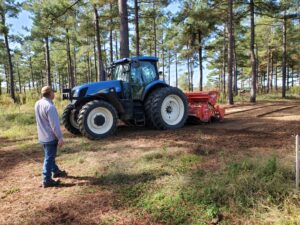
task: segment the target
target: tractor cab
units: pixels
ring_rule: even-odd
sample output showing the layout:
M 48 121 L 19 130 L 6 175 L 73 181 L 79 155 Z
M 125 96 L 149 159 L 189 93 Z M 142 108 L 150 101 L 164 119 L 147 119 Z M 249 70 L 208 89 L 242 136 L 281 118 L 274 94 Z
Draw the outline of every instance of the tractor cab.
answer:
M 154 57 L 145 56 L 141 57 L 125 58 L 114 62 L 111 68 L 110 79 L 113 80 L 118 80 L 122 81 L 124 90 L 123 90 L 125 98 L 134 100 L 135 101 L 142 101 L 144 96 L 144 92 L 147 88 L 147 86 L 153 84 L 151 83 L 159 79 L 159 77 L 157 68 L 157 64 L 158 58 Z

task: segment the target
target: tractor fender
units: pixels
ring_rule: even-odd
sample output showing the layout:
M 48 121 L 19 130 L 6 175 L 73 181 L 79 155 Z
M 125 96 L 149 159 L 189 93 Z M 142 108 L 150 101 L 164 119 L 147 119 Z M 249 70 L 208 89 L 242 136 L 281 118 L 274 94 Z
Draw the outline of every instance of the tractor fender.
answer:
M 142 96 L 142 101 L 146 100 L 150 93 L 151 93 L 155 90 L 159 88 L 165 87 L 169 87 L 170 86 L 163 81 L 159 80 L 156 80 L 152 82 L 146 86 L 144 92 Z
M 111 92 L 109 93 L 98 93 L 93 95 L 89 95 L 75 102 L 75 107 L 80 107 L 84 105 L 88 102 L 95 100 L 103 100 L 113 105 L 119 114 L 123 114 L 125 111 L 123 106 L 115 92 Z

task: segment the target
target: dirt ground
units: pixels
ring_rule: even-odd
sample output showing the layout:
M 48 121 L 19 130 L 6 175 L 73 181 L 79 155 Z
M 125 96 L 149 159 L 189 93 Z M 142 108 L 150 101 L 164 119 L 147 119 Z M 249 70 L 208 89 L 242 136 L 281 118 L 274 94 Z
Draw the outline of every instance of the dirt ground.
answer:
M 100 171 L 104 174 L 113 168 L 122 170 L 122 166 L 129 167 L 131 161 L 155 149 L 160 149 L 166 146 L 175 151 L 189 151 L 205 155 L 205 159 L 198 167 L 208 170 L 218 170 L 224 158 L 232 160 L 255 155 L 263 156 L 275 154 L 293 161 L 294 141 L 294 135 L 300 132 L 300 101 L 292 101 L 288 102 L 267 102 L 255 104 L 239 104 L 226 108 L 226 117 L 224 123 L 214 123 L 195 125 L 186 125 L 183 129 L 171 131 L 158 131 L 131 127 L 121 126 L 115 136 L 99 141 L 90 141 L 69 134 L 64 130 L 66 141 L 66 149 L 61 151 L 57 158 L 58 164 L 68 171 L 70 176 L 64 179 L 62 187 L 44 189 L 40 187 L 41 181 L 41 171 L 43 156 L 41 148 L 36 142 L 35 137 L 30 137 L 26 140 L 11 141 L 0 138 L 0 224 L 131 224 L 160 224 L 152 220 L 150 215 L 137 213 L 137 209 L 129 209 L 118 202 L 117 186 L 123 184 L 111 182 L 108 178 L 98 182 L 94 179 L 95 171 Z M 137 177 L 127 177 L 135 182 L 139 182 L 141 175 L 137 173 Z

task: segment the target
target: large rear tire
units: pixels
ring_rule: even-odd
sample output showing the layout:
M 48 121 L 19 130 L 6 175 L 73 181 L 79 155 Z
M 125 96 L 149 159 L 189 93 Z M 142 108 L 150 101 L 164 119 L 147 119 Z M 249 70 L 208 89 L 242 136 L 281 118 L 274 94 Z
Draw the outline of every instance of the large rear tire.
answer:
M 77 135 L 81 134 L 80 133 L 79 126 L 77 120 L 78 112 L 74 105 L 70 104 L 64 109 L 64 111 L 62 117 L 62 122 L 67 130 L 71 133 Z
M 188 115 L 188 104 L 187 99 L 183 92 L 177 88 L 171 87 L 166 87 L 168 88 L 159 89 L 154 92 L 152 101 L 151 110 L 151 120 L 155 128 L 163 130 L 170 129 L 175 129 L 183 127 L 187 119 Z
M 99 100 L 95 100 L 90 102 L 89 102 L 80 110 L 78 120 L 79 127 L 82 134 L 88 138 L 94 140 L 102 139 L 115 133 L 117 126 L 117 118 L 118 118 L 116 109 L 109 103 L 105 101 Z

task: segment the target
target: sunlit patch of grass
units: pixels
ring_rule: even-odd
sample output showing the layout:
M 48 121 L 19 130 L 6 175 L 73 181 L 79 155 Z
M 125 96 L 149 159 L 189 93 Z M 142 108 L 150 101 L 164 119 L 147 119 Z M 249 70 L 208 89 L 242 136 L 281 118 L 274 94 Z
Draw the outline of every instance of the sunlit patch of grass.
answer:
M 20 140 L 25 139 L 32 138 L 33 136 L 37 138 L 37 136 L 36 125 L 31 125 L 23 126 L 15 125 L 6 130 L 2 130 L 0 136 L 0 137 L 5 138 L 16 140 Z
M 267 160 L 248 159 L 243 161 L 228 163 L 222 170 L 216 171 L 205 171 L 201 169 L 191 168 L 194 162 L 201 163 L 201 160 L 185 154 L 184 157 L 179 155 L 170 162 L 177 165 L 168 176 L 163 176 L 153 180 L 149 180 L 143 183 L 131 184 L 121 191 L 123 203 L 144 210 L 155 218 L 156 220 L 165 224 L 206 224 L 216 217 L 220 214 L 241 215 L 248 215 L 246 217 L 257 218 L 256 212 L 257 205 L 262 203 L 271 208 L 276 205 L 278 213 L 282 210 L 288 210 L 285 202 L 289 199 L 294 199 L 294 204 L 300 204 L 300 195 L 296 193 L 297 198 L 293 197 L 290 192 L 293 186 L 293 178 L 294 174 L 290 168 L 286 168 L 278 162 L 277 158 L 273 157 Z M 157 152 L 144 156 L 143 160 L 151 164 L 158 161 L 163 164 L 166 156 Z M 175 171 L 182 166 L 186 169 L 180 171 Z M 164 166 L 162 168 L 167 170 L 171 167 Z M 230 224 L 229 220 L 221 224 Z

